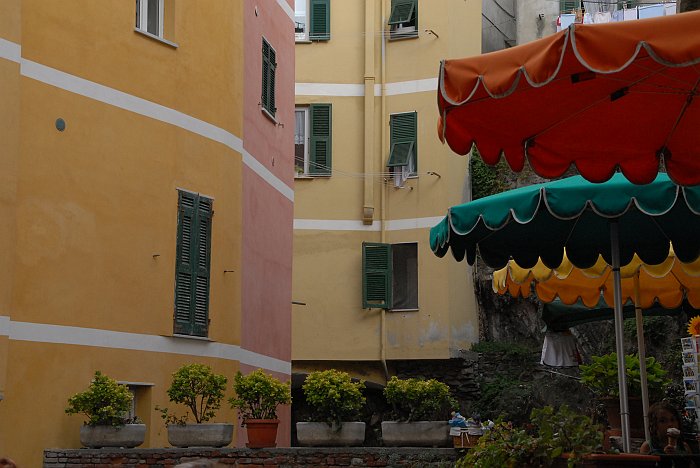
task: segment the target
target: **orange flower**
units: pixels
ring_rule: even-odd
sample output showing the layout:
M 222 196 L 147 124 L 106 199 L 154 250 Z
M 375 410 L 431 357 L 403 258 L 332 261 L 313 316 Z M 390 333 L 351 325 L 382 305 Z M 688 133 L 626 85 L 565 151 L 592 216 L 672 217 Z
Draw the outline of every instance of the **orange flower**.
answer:
M 691 335 L 700 335 L 700 316 L 697 316 L 692 318 L 689 322 L 688 327 L 688 333 Z

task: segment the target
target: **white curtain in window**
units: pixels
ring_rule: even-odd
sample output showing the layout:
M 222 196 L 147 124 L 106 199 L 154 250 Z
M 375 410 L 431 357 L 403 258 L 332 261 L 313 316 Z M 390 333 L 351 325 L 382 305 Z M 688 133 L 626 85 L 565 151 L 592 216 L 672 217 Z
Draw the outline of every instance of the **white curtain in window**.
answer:
M 295 111 L 295 145 L 301 145 L 305 143 L 305 111 Z

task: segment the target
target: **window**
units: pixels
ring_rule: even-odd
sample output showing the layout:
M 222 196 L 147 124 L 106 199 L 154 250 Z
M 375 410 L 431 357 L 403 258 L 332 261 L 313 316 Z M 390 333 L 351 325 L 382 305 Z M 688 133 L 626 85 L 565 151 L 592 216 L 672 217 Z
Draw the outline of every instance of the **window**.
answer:
M 139 382 L 117 381 L 118 384 L 127 386 L 128 389 L 132 396 L 132 399 L 130 407 L 123 416 L 126 419 L 134 422 L 137 418 L 142 421 L 146 422 L 149 418 L 150 408 L 150 390 L 155 384 L 143 382 Z
M 390 153 L 387 165 L 394 175 L 395 185 L 401 187 L 407 178 L 416 175 L 417 165 L 417 112 L 409 112 L 407 113 L 392 114 L 390 117 Z
M 262 107 L 273 119 L 276 111 L 275 102 L 275 84 L 276 60 L 276 52 L 264 38 L 262 44 L 262 88 L 261 103 Z
M 417 243 L 385 244 L 363 242 L 362 274 L 363 280 L 363 308 L 382 308 L 394 310 L 418 310 L 418 282 Z
M 212 210 L 213 200 L 191 192 L 179 191 L 178 225 L 177 240 L 175 294 L 174 333 L 197 336 L 207 336 L 209 320 L 208 316 L 209 292 Z
M 312 40 L 313 41 L 325 41 L 330 39 L 330 0 L 295 0 L 295 40 L 300 41 Z
M 164 0 L 136 0 L 136 28 L 149 33 L 155 36 L 163 37 L 163 8 Z
M 394 39 L 399 38 L 414 37 L 418 37 L 418 4 L 417 0 L 391 0 L 391 12 L 388 24 L 390 27 L 390 38 Z
M 330 176 L 332 171 L 332 163 L 331 156 L 332 150 L 331 131 L 331 120 L 332 108 L 331 104 L 313 104 L 306 107 L 296 107 L 295 112 L 295 170 L 297 176 Z

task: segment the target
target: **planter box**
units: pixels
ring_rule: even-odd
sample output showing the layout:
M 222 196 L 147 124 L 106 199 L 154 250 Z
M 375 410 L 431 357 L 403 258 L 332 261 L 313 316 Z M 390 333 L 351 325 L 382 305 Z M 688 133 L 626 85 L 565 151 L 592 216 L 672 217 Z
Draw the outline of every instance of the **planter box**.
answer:
M 168 436 L 168 442 L 175 447 L 221 447 L 231 444 L 233 433 L 233 425 L 225 423 L 204 423 L 202 424 L 187 424 L 183 425 L 171 424 L 167 426 Z
M 450 446 L 452 442 L 449 435 L 449 431 L 450 427 L 446 421 L 429 421 L 401 422 L 385 421 L 381 423 L 382 431 L 382 437 L 385 446 L 405 446 L 428 447 L 446 447 Z
M 121 426 L 93 426 L 83 425 L 80 429 L 80 441 L 82 445 L 89 448 L 118 447 L 132 448 L 141 445 L 145 439 L 146 428 L 145 424 L 128 424 Z
M 363 444 L 365 437 L 365 422 L 343 422 L 340 428 L 336 426 L 330 426 L 324 422 L 296 422 L 297 439 L 300 446 L 359 446 Z

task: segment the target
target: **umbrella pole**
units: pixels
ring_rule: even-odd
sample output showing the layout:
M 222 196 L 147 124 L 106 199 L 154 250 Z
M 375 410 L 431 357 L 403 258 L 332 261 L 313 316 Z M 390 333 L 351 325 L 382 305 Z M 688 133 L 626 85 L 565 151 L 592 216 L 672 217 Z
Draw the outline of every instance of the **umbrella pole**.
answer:
M 634 277 L 634 294 L 638 351 L 640 366 L 640 379 L 642 399 L 645 439 L 650 442 L 649 421 L 649 401 L 646 362 L 646 357 L 644 331 L 642 310 L 640 304 L 640 298 L 639 271 L 637 271 Z
M 629 410 L 627 393 L 626 372 L 623 336 L 623 318 L 621 298 L 621 285 L 619 243 L 618 223 L 615 219 L 610 222 L 611 247 L 614 287 L 614 315 L 618 376 L 619 396 L 623 449 L 625 453 L 630 453 L 630 439 Z

